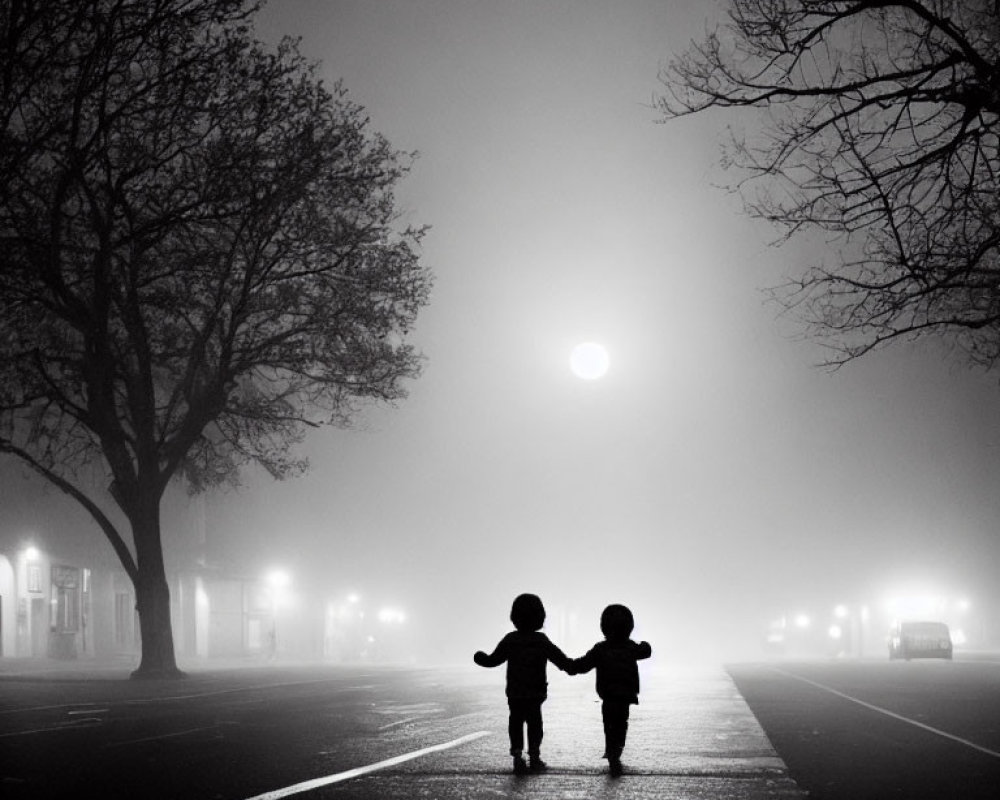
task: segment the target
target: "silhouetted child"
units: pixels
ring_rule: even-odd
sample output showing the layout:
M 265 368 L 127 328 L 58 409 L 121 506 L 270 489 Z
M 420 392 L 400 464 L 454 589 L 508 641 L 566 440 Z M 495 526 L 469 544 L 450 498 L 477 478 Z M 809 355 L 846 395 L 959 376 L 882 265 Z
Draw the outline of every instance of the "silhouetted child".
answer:
M 630 705 L 637 704 L 640 686 L 637 661 L 651 657 L 651 647 L 647 642 L 637 643 L 629 639 L 634 627 L 633 615 L 627 607 L 619 604 L 612 604 L 605 608 L 601 616 L 600 627 L 606 640 L 599 642 L 582 657 L 571 662 L 570 674 L 581 674 L 596 668 L 596 690 L 602 701 L 602 713 L 605 741 L 604 757 L 608 759 L 611 774 L 616 776 L 622 774 L 621 757 L 627 735 Z
M 550 661 L 565 672 L 570 666 L 569 658 L 540 631 L 545 621 L 545 610 L 540 598 L 533 594 L 521 594 L 513 601 L 510 618 L 516 630 L 505 635 L 490 655 L 478 650 L 474 655 L 475 664 L 485 667 L 495 667 L 506 662 L 506 695 L 508 699 L 510 749 L 515 773 L 524 774 L 530 769 L 523 758 L 524 740 L 524 726 L 527 725 L 528 753 L 531 770 L 542 770 L 546 766 L 539 756 L 543 734 L 541 707 L 547 696 L 546 664 Z

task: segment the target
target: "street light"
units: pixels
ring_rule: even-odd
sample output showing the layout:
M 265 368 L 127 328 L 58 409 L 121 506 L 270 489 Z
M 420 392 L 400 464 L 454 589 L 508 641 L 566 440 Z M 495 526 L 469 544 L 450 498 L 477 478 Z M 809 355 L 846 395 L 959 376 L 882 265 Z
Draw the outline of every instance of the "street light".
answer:
M 384 608 L 379 611 L 378 618 L 380 622 L 390 624 L 400 624 L 405 622 L 405 615 L 402 611 L 392 608 Z
M 270 589 L 272 605 L 272 625 L 269 658 L 274 659 L 277 653 L 277 620 L 279 600 L 279 596 L 284 588 L 288 586 L 290 582 L 290 577 L 288 573 L 281 569 L 274 569 L 269 572 L 266 577 L 266 581 Z

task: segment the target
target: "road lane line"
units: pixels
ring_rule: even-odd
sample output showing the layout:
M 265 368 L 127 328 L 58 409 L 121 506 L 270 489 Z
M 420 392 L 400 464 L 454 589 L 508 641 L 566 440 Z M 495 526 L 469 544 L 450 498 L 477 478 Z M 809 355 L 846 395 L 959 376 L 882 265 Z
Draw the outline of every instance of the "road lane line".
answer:
M 420 717 L 410 717 L 380 726 L 377 730 L 380 731 L 384 731 L 394 727 L 396 727 L 412 722 L 416 721 L 420 719 Z
M 971 741 L 925 724 L 851 696 L 827 686 L 776 667 L 769 667 L 774 671 L 813 686 L 820 689 L 869 709 L 935 734 L 967 746 L 973 749 L 996 758 L 1000 758 L 1000 752 L 995 751 L 977 744 Z
M 285 797 L 347 780 L 392 766 L 433 753 L 456 747 L 488 735 L 489 731 L 479 731 L 451 741 L 428 747 L 371 764 L 319 778 L 306 781 L 251 797 L 246 800 L 278 800 Z
M 218 725 L 211 725 L 151 736 L 114 742 L 105 745 L 105 748 L 110 749 L 130 745 L 186 736 L 190 734 L 216 730 Z
M 26 730 L 0 733 L 0 738 L 10 738 L 19 736 L 32 735 L 41 733 L 76 730 L 102 724 L 104 720 L 96 717 L 84 717 L 82 718 L 77 718 L 66 723 L 44 728 Z

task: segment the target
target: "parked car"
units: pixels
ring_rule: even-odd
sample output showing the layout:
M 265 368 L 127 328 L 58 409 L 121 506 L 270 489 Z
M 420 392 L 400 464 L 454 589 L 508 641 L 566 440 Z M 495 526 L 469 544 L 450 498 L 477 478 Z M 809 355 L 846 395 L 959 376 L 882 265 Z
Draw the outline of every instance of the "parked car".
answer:
M 953 644 L 948 626 L 944 622 L 930 621 L 902 621 L 894 624 L 889 631 L 888 642 L 889 658 L 892 660 L 902 658 L 908 660 L 915 658 L 932 658 L 953 659 Z

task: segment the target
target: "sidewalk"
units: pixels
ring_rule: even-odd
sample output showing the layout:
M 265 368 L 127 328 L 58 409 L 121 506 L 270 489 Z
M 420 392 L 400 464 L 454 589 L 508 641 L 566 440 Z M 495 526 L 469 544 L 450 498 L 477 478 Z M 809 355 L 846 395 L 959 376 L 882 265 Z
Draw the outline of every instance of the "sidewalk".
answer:
M 727 673 L 720 666 L 670 670 L 644 675 L 640 706 L 633 707 L 623 763 L 626 770 L 621 778 L 610 778 L 603 752 L 600 703 L 593 691 L 593 676 L 568 679 L 560 675 L 550 675 L 550 697 L 543 708 L 545 731 L 542 754 L 549 767 L 544 773 L 516 776 L 510 773 L 505 708 L 501 695 L 486 727 L 490 734 L 469 744 L 325 790 L 323 798 L 427 796 L 442 800 L 477 800 L 496 797 L 530 800 L 564 800 L 568 798 L 617 800 L 800 800 L 808 795 L 797 786 Z

